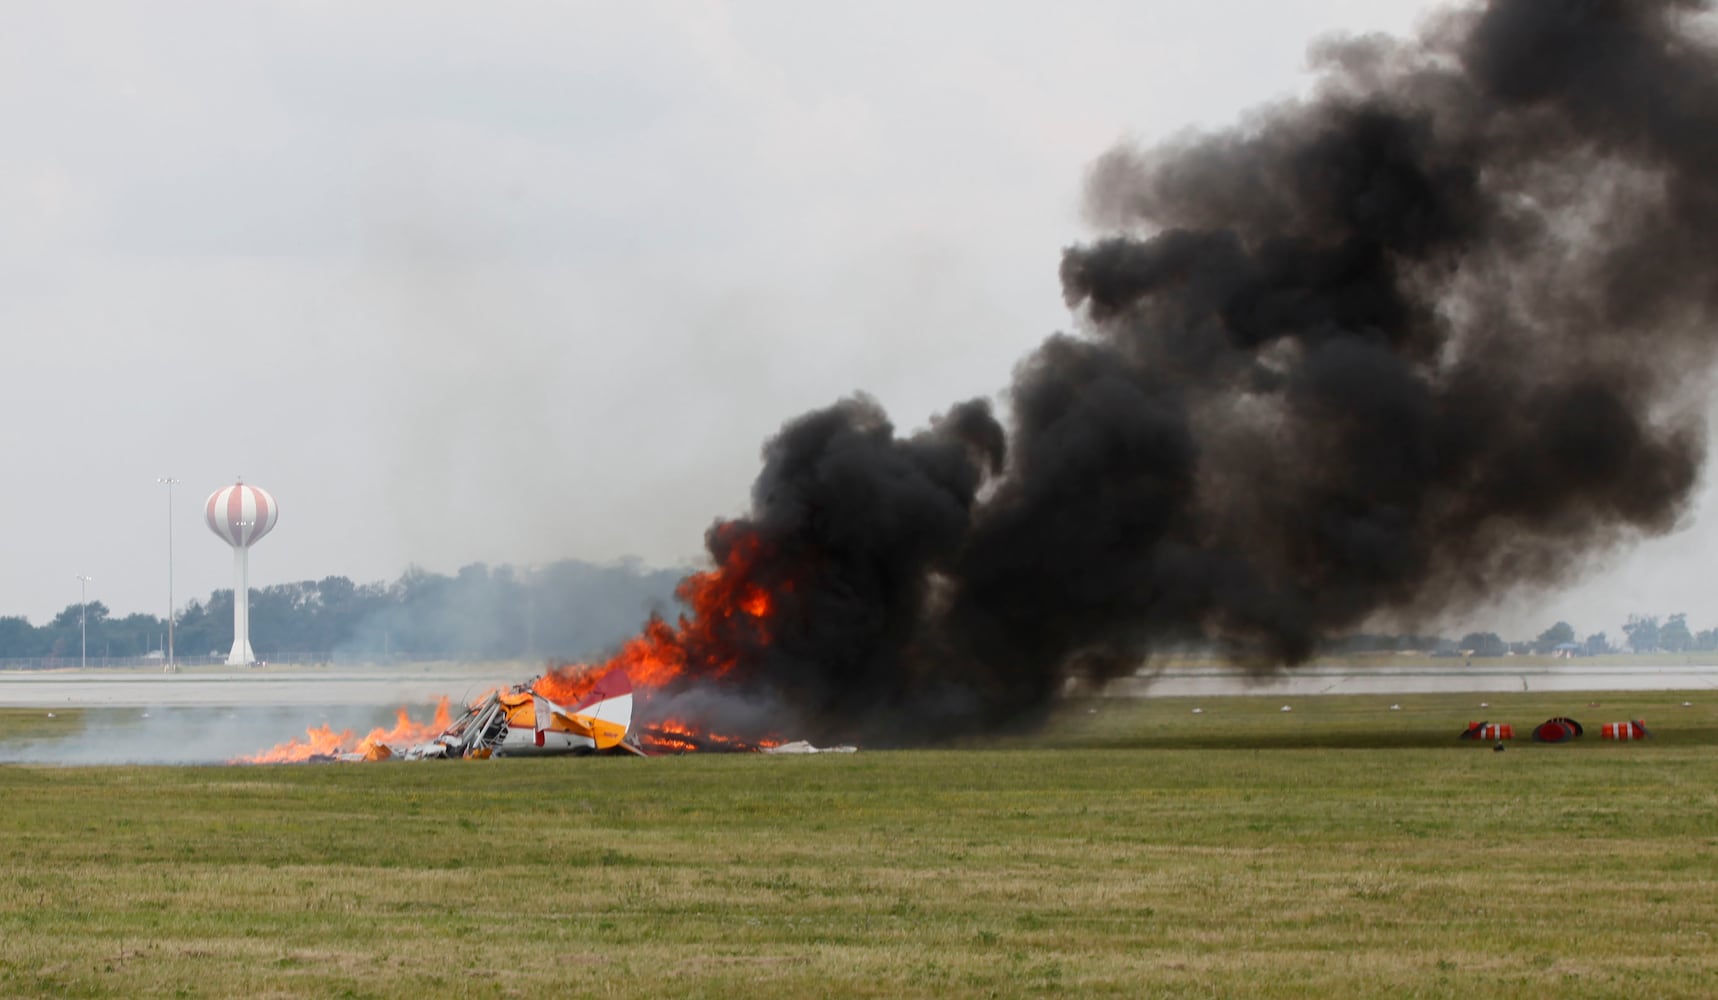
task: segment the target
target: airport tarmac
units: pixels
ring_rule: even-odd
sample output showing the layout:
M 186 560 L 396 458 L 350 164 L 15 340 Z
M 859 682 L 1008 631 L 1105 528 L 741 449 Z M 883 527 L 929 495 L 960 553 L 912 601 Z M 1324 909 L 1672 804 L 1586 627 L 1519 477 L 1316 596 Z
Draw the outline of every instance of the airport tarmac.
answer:
M 497 687 L 514 685 L 533 676 L 529 668 L 480 668 L 308 670 L 304 671 L 203 671 L 168 674 L 144 671 L 0 671 L 0 707 L 225 707 L 252 706 L 396 706 L 404 704 L 431 704 L 445 695 L 463 704 Z
M 432 668 L 348 669 L 265 672 L 237 670 L 165 674 L 136 671 L 0 671 L 0 707 L 390 706 L 432 703 L 443 695 L 465 703 L 493 688 L 528 680 L 530 669 L 493 664 L 485 668 Z M 1718 664 L 1637 667 L 1568 665 L 1513 667 L 1504 662 L 1470 666 L 1455 661 L 1448 667 L 1433 665 L 1354 667 L 1315 664 L 1262 676 L 1223 666 L 1168 669 L 1113 681 L 1105 693 L 1111 696 L 1304 696 L 1326 694 L 1398 694 L 1526 691 L 1681 690 L 1718 689 Z
M 1614 691 L 1691 690 L 1718 689 L 1718 665 L 1690 664 L 1675 666 L 1558 665 L 1512 666 L 1505 660 L 1469 666 L 1455 659 L 1450 666 L 1418 665 L 1357 667 L 1314 664 L 1264 675 L 1251 674 L 1238 668 L 1214 667 L 1146 672 L 1110 683 L 1105 694 L 1122 697 L 1153 696 L 1213 697 L 1234 695 L 1301 696 L 1328 694 L 1377 694 Z

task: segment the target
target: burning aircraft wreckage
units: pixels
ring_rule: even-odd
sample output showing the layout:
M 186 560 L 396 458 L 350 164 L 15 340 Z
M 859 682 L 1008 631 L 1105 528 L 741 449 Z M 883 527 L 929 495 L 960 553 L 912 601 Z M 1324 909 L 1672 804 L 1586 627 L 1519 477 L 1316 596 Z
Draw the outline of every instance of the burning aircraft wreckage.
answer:
M 1385 622 L 1401 626 L 1484 613 L 1512 591 L 1547 592 L 1574 580 L 1618 548 L 1684 524 L 1701 480 L 1718 323 L 1718 44 L 1709 3 L 1695 0 L 1489 0 L 1435 11 L 1412 37 L 1338 36 L 1315 44 L 1307 96 L 1275 102 L 1226 131 L 1183 133 L 1150 148 L 1116 147 L 1094 163 L 1085 200 L 1097 237 L 1064 250 L 1059 273 L 1073 328 L 1050 336 L 1017 365 L 1004 420 L 986 397 L 955 403 L 917 432 L 900 434 L 877 401 L 861 393 L 788 421 L 765 446 L 747 512 L 706 532 L 711 568 L 682 582 L 678 620 L 655 617 L 606 664 L 556 670 L 398 744 L 444 755 L 567 747 L 717 745 L 763 746 L 787 732 L 820 743 L 908 745 L 1033 724 L 1072 678 L 1097 683 L 1138 670 L 1158 649 L 1193 642 L 1271 671 L 1308 661 L 1326 638 Z M 631 725 L 593 693 L 621 670 L 638 709 Z
M 728 547 L 722 567 L 683 579 L 676 595 L 690 610 L 673 624 L 658 616 L 605 663 L 565 665 L 525 683 L 487 693 L 454 718 L 445 697 L 430 720 L 416 723 L 402 707 L 393 728 L 377 728 L 362 737 L 326 725 L 235 763 L 346 762 L 616 753 L 645 756 L 694 752 L 752 752 L 794 754 L 856 751 L 852 743 L 822 746 L 782 737 L 759 712 L 741 707 L 756 702 L 755 695 L 722 693 L 722 678 L 738 661 L 739 640 L 767 644 L 771 636 L 770 619 L 778 604 L 750 575 L 762 549 L 755 539 Z M 744 736 L 723 731 L 715 721 L 725 717 L 742 728 Z
M 310 730 L 304 739 L 295 739 L 234 763 L 371 762 L 387 760 L 470 759 L 516 756 L 556 756 L 619 753 L 646 756 L 697 751 L 756 752 L 776 754 L 855 753 L 855 746 L 816 747 L 806 742 L 765 739 L 753 743 L 698 730 L 673 720 L 634 726 L 632 685 L 624 669 L 602 671 L 580 702 L 565 708 L 537 691 L 543 678 L 486 694 L 457 718 L 450 718 L 448 699 L 443 698 L 430 722 L 414 723 L 403 708 L 393 729 L 377 729 L 357 741 L 351 731 L 335 731 L 326 726 Z
M 802 740 L 787 741 L 765 737 L 752 742 L 703 730 L 675 720 L 636 723 L 632 685 L 624 669 L 603 671 L 582 701 L 565 708 L 537 691 L 547 677 L 487 693 L 456 718 L 450 717 L 450 700 L 443 698 L 430 721 L 417 723 L 403 707 L 393 728 L 378 728 L 359 739 L 350 730 L 336 731 L 324 725 L 266 751 L 234 761 L 240 763 L 372 762 L 388 760 L 473 759 L 519 756 L 581 756 L 600 752 L 649 756 L 693 752 L 752 752 L 776 754 L 856 753 L 855 745 L 818 747 Z
M 666 754 L 718 751 L 733 753 L 850 753 L 858 748 L 844 742 L 824 747 L 780 735 L 781 705 L 729 679 L 746 657 L 768 647 L 775 638 L 775 617 L 782 606 L 756 575 L 764 549 L 756 534 L 740 534 L 733 521 L 710 530 L 733 538 L 717 568 L 686 577 L 674 593 L 688 611 L 672 622 L 654 614 L 641 631 L 603 663 L 571 663 L 511 688 L 488 692 L 455 718 L 445 697 L 429 722 L 415 722 L 403 707 L 392 729 L 375 729 L 363 737 L 322 725 L 297 738 L 233 763 L 303 763 L 307 761 L 369 761 L 599 753 Z

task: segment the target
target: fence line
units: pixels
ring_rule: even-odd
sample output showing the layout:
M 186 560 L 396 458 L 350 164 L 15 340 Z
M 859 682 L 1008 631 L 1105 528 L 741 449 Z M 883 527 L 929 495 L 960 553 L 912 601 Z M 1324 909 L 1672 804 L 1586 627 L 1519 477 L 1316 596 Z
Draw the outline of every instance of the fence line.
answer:
M 86 660 L 77 656 L 65 657 L 0 657 L 0 671 L 16 671 L 74 669 L 86 665 L 92 668 L 115 668 L 162 669 L 167 663 L 162 655 L 133 657 L 88 656 Z M 353 659 L 325 653 L 280 653 L 262 658 L 260 665 L 324 665 L 334 662 L 358 662 L 370 664 L 386 664 L 410 662 L 426 662 L 447 657 L 417 657 L 402 655 L 366 655 Z M 226 663 L 226 656 L 190 656 L 180 655 L 175 657 L 175 664 L 182 667 L 218 666 Z

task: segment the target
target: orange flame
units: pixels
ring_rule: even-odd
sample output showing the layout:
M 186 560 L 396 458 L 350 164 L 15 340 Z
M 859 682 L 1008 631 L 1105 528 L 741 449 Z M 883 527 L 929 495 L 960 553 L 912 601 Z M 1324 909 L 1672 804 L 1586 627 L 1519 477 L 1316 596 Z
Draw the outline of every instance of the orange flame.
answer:
M 689 675 L 715 680 L 729 674 L 738 663 L 743 644 L 767 645 L 771 639 L 770 617 L 777 607 L 773 595 L 754 578 L 764 547 L 757 533 L 729 521 L 715 529 L 725 535 L 726 553 L 722 566 L 686 577 L 676 588 L 676 597 L 691 610 L 671 623 L 653 614 L 638 636 L 628 640 L 614 656 L 602 664 L 579 663 L 564 665 L 536 680 L 532 690 L 562 705 L 577 705 L 611 670 L 624 668 L 635 690 L 649 692 Z
M 642 727 L 638 733 L 638 742 L 648 752 L 660 754 L 708 751 L 751 752 L 780 745 L 782 741 L 773 737 L 751 741 L 735 736 L 703 730 L 684 720 L 669 719 Z
M 395 725 L 391 728 L 377 727 L 354 743 L 352 730 L 335 731 L 327 724 L 308 729 L 304 739 L 295 738 L 255 755 L 238 758 L 234 763 L 295 763 L 347 754 L 360 754 L 370 759 L 385 759 L 396 745 L 408 745 L 426 741 L 446 730 L 451 723 L 449 699 L 444 696 L 439 702 L 432 719 L 419 723 L 412 720 L 407 709 L 402 706 L 398 711 Z
M 686 577 L 676 588 L 676 597 L 689 609 L 671 622 L 655 615 L 606 662 L 565 664 L 533 682 L 533 691 L 562 705 L 575 706 L 612 670 L 624 670 L 638 696 L 636 738 L 647 751 L 674 752 L 693 750 L 747 750 L 779 743 L 773 739 L 744 738 L 709 732 L 687 719 L 650 720 L 651 693 L 685 678 L 711 682 L 731 676 L 746 653 L 772 643 L 781 609 L 779 594 L 793 593 L 793 580 L 775 582 L 778 593 L 772 593 L 765 574 L 780 567 L 764 565 L 770 552 L 755 529 L 738 521 L 718 524 L 713 549 L 722 553 L 718 567 Z

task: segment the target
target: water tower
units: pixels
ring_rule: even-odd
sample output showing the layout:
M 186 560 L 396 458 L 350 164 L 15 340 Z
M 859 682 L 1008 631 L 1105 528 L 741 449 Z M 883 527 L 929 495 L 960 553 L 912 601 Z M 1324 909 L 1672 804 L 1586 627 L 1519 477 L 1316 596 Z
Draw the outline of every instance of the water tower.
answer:
M 273 497 L 262 489 L 242 483 L 242 479 L 233 485 L 215 491 L 206 501 L 206 520 L 211 530 L 234 549 L 234 642 L 226 664 L 235 666 L 248 665 L 257 660 L 249 642 L 248 619 L 248 548 L 274 528 L 278 515 L 278 507 Z

